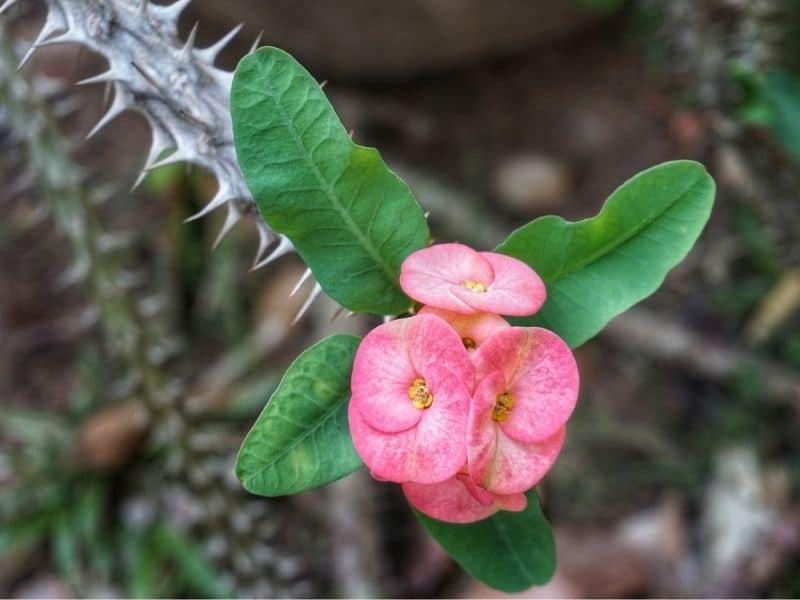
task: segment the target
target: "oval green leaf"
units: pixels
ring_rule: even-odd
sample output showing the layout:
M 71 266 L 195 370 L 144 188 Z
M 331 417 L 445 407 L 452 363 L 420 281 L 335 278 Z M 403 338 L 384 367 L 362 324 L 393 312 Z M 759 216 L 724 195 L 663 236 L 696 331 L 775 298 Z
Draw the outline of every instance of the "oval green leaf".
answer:
M 428 531 L 457 563 L 475 578 L 496 589 L 511 593 L 523 591 L 534 585 L 542 585 L 550 580 L 555 570 L 556 554 L 554 537 L 551 529 L 541 510 L 536 492 L 532 490 L 527 493 L 528 504 L 525 510 L 520 512 L 500 511 L 488 519 L 468 524 L 453 524 L 439 521 L 416 512 L 418 517 Z
M 429 231 L 422 211 L 406 184 L 390 171 L 376 150 L 353 143 L 317 82 L 296 60 L 280 49 L 265 47 L 245 57 L 236 68 L 231 93 L 231 107 L 235 142 L 239 163 L 264 219 L 271 227 L 289 238 L 326 293 L 343 306 L 353 311 L 380 314 L 399 314 L 409 309 L 411 302 L 398 286 L 400 264 L 407 255 L 428 243 Z
M 352 444 L 347 417 L 347 407 L 350 395 L 350 375 L 356 350 L 360 342 L 359 338 L 348 335 L 335 335 L 324 339 L 305 351 L 293 362 L 242 444 L 237 460 L 236 471 L 238 477 L 248 491 L 265 496 L 279 496 L 292 494 L 329 483 L 358 469 L 362 464 Z
M 715 183 L 702 165 L 692 161 L 674 161 L 655 166 L 638 174 L 626 182 L 611 195 L 598 215 L 592 218 L 572 223 L 554 215 L 539 218 L 513 232 L 496 250 L 522 260 L 535 269 L 547 286 L 548 298 L 541 310 L 533 317 L 515 320 L 517 324 L 542 326 L 556 332 L 572 347 L 578 346 L 595 335 L 613 318 L 656 291 L 670 270 L 682 260 L 693 246 L 709 218 L 714 198 Z

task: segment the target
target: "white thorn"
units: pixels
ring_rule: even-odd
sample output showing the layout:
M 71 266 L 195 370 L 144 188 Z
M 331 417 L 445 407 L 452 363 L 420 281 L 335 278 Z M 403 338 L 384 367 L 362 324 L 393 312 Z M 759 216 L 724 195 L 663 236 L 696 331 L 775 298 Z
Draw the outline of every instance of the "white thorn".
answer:
M 257 49 L 261 42 L 264 32 L 264 30 L 261 30 L 255 39 L 248 53 L 252 53 Z
M 184 222 L 187 223 L 201 218 L 232 199 L 232 198 L 227 192 L 227 190 L 220 189 L 212 199 L 201 210 L 187 218 Z
M 291 291 L 288 297 L 293 297 L 298 291 L 305 282 L 312 274 L 311 269 L 307 268 L 304 272 Z
M 157 123 L 148 116 L 148 121 L 150 125 L 151 137 L 151 144 L 145 161 L 145 165 L 132 186 L 130 191 L 134 191 L 142 183 L 149 173 L 149 172 L 164 152 L 175 148 L 172 137 Z
M 352 141 L 354 133 L 354 129 L 350 129 L 350 132 L 349 130 L 348 134 L 349 137 Z
M 0 15 L 4 14 L 7 10 L 11 8 L 18 0 L 5 0 L 0 8 Z
M 243 28 L 243 23 L 240 23 L 216 42 L 208 47 L 197 51 L 196 53 L 199 57 L 210 65 L 213 65 L 218 55 L 230 42 L 239 32 Z
M 241 214 L 233 203 L 228 203 L 228 212 L 224 223 L 213 245 L 213 249 L 217 248 L 223 239 L 239 221 L 241 218 Z
M 329 322 L 333 322 L 338 318 L 345 312 L 345 308 L 343 306 L 339 305 L 332 314 Z
M 317 282 L 306 300 L 299 310 L 297 314 L 293 320 L 292 319 L 291 325 L 295 325 L 304 315 L 307 312 L 311 305 L 321 293 L 322 289 L 319 283 Z
M 192 0 L 178 0 L 168 5 L 151 5 L 151 12 L 155 13 L 161 20 L 169 20 L 176 24 L 181 14 L 191 1 Z
M 328 83 L 328 80 L 323 80 L 319 85 L 320 89 L 324 89 Z
M 193 51 L 196 39 L 196 36 L 199 24 L 199 21 L 195 21 L 195 22 L 189 34 L 188 35 L 184 45 L 179 54 L 180 59 L 185 61 L 190 59 Z
M 260 261 L 270 244 L 275 240 L 276 236 L 260 218 L 256 223 L 259 240 L 257 249 L 253 263 L 253 267 Z
M 114 81 L 117 77 L 115 73 L 110 69 L 102 73 L 84 79 L 77 82 L 75 85 L 88 85 L 98 83 L 108 83 Z
M 431 214 L 430 211 L 426 211 L 424 214 L 424 218 L 427 220 Z
M 42 46 L 54 33 L 66 27 L 62 16 L 53 9 L 48 12 L 46 21 L 31 46 L 22 58 L 17 68 L 18 71 L 25 65 L 38 48 Z M 2 8 L 7 8 L 5 4 Z
M 94 136 L 95 134 L 117 116 L 128 108 L 121 94 L 115 94 L 114 100 L 106 112 L 90 131 L 86 136 L 87 140 Z
M 256 270 L 265 266 L 292 251 L 294 248 L 288 238 L 281 236 L 277 245 L 272 250 L 268 252 L 265 258 L 253 266 L 250 271 Z
M 144 172 L 149 172 L 158 169 L 162 167 L 180 162 L 184 162 L 189 160 L 190 156 L 189 152 L 185 151 L 178 147 L 175 151 L 158 161 L 144 167 Z

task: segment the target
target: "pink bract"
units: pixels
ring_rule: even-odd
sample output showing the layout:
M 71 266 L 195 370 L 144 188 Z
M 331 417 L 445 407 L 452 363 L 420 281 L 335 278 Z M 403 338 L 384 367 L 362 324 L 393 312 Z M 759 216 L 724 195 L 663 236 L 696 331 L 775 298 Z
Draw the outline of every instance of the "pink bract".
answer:
M 438 316 L 447 322 L 456 332 L 460 336 L 465 347 L 470 354 L 482 345 L 484 341 L 497 331 L 510 327 L 509 323 L 497 314 L 489 313 L 480 313 L 467 315 L 427 306 L 421 308 L 418 314 L 430 314 Z
M 478 252 L 462 244 L 450 243 L 436 245 L 414 252 L 406 258 L 401 267 L 400 284 L 405 293 L 422 304 L 462 314 L 487 313 L 516 316 L 532 315 L 542 306 L 546 297 L 545 287 L 541 279 L 528 265 L 514 258 L 491 252 Z
M 475 484 L 466 472 L 462 472 L 443 482 L 429 485 L 414 483 L 405 483 L 402 487 L 408 501 L 421 512 L 440 521 L 455 523 L 469 523 L 487 518 L 499 510 L 522 511 L 527 507 L 527 500 L 524 493 L 505 495 L 491 493 Z
M 351 399 L 348 412 L 351 436 L 357 452 L 376 478 L 387 481 L 404 482 L 437 483 L 453 477 L 466 462 L 466 429 L 470 399 L 474 384 L 474 369 L 458 334 L 444 320 L 432 315 L 418 315 L 413 317 L 391 321 L 372 330 L 363 340 L 356 353 L 351 380 Z M 420 379 L 431 400 L 428 407 L 417 406 L 412 400 L 412 391 L 420 385 Z M 424 392 L 418 399 L 424 401 L 428 398 Z
M 558 336 L 545 329 L 513 327 L 493 334 L 473 356 L 478 384 L 474 393 L 469 418 L 467 445 L 469 471 L 476 482 L 494 493 L 509 494 L 526 491 L 538 482 L 554 464 L 563 444 L 566 423 L 574 408 L 578 397 L 579 381 L 577 365 L 569 348 Z

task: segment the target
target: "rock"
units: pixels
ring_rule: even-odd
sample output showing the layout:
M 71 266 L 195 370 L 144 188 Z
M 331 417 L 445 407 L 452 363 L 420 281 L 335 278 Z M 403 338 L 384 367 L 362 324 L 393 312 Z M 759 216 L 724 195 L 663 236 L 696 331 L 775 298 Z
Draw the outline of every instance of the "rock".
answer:
M 531 2 L 527 0 L 508 0 L 492 3 L 481 0 L 410 0 L 376 3 L 372 0 L 338 0 L 334 2 L 320 2 L 316 0 L 230 0 L 226 2 L 204 0 L 190 5 L 186 22 L 201 21 L 201 34 L 220 35 L 240 22 L 246 23 L 252 32 L 264 29 L 263 43 L 284 48 L 324 77 L 337 76 L 378 79 L 404 78 L 435 70 L 449 69 L 488 58 L 509 55 L 529 46 L 567 37 L 601 20 L 597 13 L 583 9 L 575 2 Z M 210 33 L 212 25 L 220 28 Z
M 571 191 L 571 174 L 569 168 L 562 162 L 546 156 L 535 154 L 522 154 L 505 159 L 497 169 L 494 175 L 494 191 L 499 202 L 507 209 L 522 216 L 530 216 L 557 209 Z

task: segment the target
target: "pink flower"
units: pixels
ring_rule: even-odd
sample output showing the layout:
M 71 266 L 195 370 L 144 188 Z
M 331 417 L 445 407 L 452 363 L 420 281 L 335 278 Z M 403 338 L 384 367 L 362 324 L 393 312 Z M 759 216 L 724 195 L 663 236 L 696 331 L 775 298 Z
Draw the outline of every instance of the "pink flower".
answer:
M 461 314 L 470 314 L 482 312 L 516 316 L 525 316 L 535 313 L 545 301 L 546 295 L 545 286 L 537 274 L 522 261 L 500 254 L 488 252 L 478 252 L 462 244 L 451 243 L 435 245 L 415 252 L 406 258 L 401 267 L 400 284 L 406 294 L 421 303 Z
M 476 368 L 476 386 L 470 412 L 467 439 L 468 468 L 475 482 L 495 494 L 512 494 L 526 491 L 536 484 L 553 465 L 563 445 L 566 422 L 573 410 L 578 397 L 579 379 L 576 362 L 568 346 L 552 332 L 539 328 L 510 327 L 496 333 L 484 342 L 472 358 Z
M 438 520 L 455 523 L 469 523 L 487 518 L 499 510 L 522 511 L 527 507 L 527 499 L 523 493 L 504 495 L 491 493 L 475 484 L 467 473 L 462 471 L 454 477 L 443 482 L 429 485 L 414 483 L 404 483 L 402 487 L 408 501 L 421 512 Z
M 463 344 L 470 355 L 488 338 L 497 331 L 510 327 L 509 323 L 499 316 L 491 313 L 480 313 L 467 315 L 427 306 L 420 308 L 419 314 L 430 314 L 438 316 L 447 322 L 461 338 Z
M 444 321 L 436 316 L 425 314 L 389 322 L 374 329 L 364 339 L 356 353 L 351 380 L 351 398 L 348 415 L 352 439 L 357 452 L 376 478 L 388 481 L 401 482 L 437 483 L 453 477 L 466 462 L 466 429 L 470 399 L 474 384 L 474 369 L 458 334 Z

